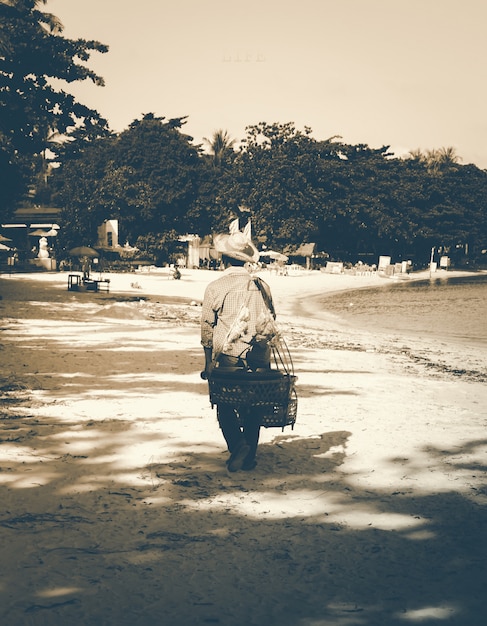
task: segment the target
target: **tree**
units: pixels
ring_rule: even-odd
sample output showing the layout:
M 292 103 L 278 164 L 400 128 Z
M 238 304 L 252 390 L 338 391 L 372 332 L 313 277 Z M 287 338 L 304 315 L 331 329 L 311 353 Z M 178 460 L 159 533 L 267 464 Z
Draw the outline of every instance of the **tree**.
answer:
M 119 134 L 89 143 L 84 142 L 79 149 L 72 145 L 71 157 L 61 164 L 53 176 L 58 200 L 64 211 L 70 230 L 95 243 L 97 226 L 105 219 L 116 218 L 120 220 L 120 237 L 134 243 L 139 236 L 167 232 L 173 230 L 183 235 L 193 226 L 189 215 L 198 198 L 203 162 L 196 147 L 191 144 L 192 138 L 182 133 L 181 129 L 185 122 L 185 117 L 166 120 L 150 113 L 131 123 L 128 129 Z
M 320 233 L 320 225 L 328 209 L 326 201 L 328 182 L 324 174 L 324 162 L 339 159 L 340 146 L 335 137 L 321 143 L 311 137 L 311 129 L 306 126 L 303 132 L 296 129 L 293 123 L 261 123 L 247 128 L 247 135 L 232 167 L 232 177 L 222 181 L 218 203 L 227 209 L 227 215 L 233 213 L 238 204 L 245 204 L 251 209 L 254 232 L 258 240 L 266 245 L 281 248 L 287 244 L 299 244 L 303 242 L 316 242 Z
M 176 263 L 179 256 L 184 258 L 185 252 L 185 244 L 180 241 L 180 234 L 174 230 L 170 230 L 163 233 L 152 233 L 139 236 L 135 242 L 142 258 L 149 259 L 156 265 L 161 266 L 167 263 Z
M 487 241 L 487 173 L 473 166 L 452 165 L 441 170 L 440 176 L 421 159 L 393 159 L 387 145 L 375 150 L 364 144 L 348 145 L 336 136 L 320 141 L 313 138 L 309 128 L 299 132 L 293 124 L 263 123 L 248 128 L 246 138 L 232 161 L 218 168 L 182 131 L 184 117 L 167 120 L 149 114 L 132 123 L 122 134 L 92 141 L 82 137 L 67 146 L 61 166 L 55 175 L 69 228 L 62 228 L 91 243 L 96 239 L 96 227 L 105 219 L 119 217 L 120 235 L 161 261 L 176 253 L 179 236 L 189 232 L 202 236 L 227 229 L 230 220 L 237 216 L 239 206 L 246 205 L 251 211 L 254 237 L 263 244 L 277 249 L 306 242 L 316 242 L 319 250 L 343 260 L 357 260 L 362 253 L 389 254 L 395 258 L 428 262 L 431 246 L 456 249 L 483 250 Z
M 420 149 L 416 149 L 409 152 L 410 159 L 416 160 L 423 164 L 432 175 L 438 176 L 448 169 L 454 169 L 461 159 L 457 154 L 456 149 L 451 146 L 438 149 L 425 150 L 427 151 L 423 153 Z
M 63 247 L 68 249 L 80 244 L 87 245 L 95 245 L 97 238 L 97 229 L 104 219 L 111 217 L 110 213 L 103 204 L 103 190 L 101 186 L 110 162 L 111 148 L 115 141 L 115 137 L 109 137 L 87 142 L 82 138 L 71 143 L 72 158 L 66 158 L 61 161 L 60 166 L 53 171 L 50 182 L 55 204 L 62 208 L 62 220 L 63 228 L 60 230 L 57 243 L 59 248 Z M 76 147 L 78 140 L 83 146 Z
M 231 138 L 227 131 L 221 129 L 216 131 L 215 131 L 211 139 L 203 138 L 203 140 L 207 145 L 213 158 L 213 163 L 215 167 L 221 167 L 227 164 L 231 163 L 232 159 L 235 155 L 234 151 L 234 147 L 236 140 Z
M 0 213 L 12 208 L 12 203 L 22 197 L 29 183 L 45 165 L 43 159 L 46 149 L 53 146 L 51 139 L 54 135 L 65 135 L 71 129 L 85 125 L 102 133 L 106 132 L 107 124 L 97 112 L 77 102 L 70 94 L 54 87 L 52 79 L 59 79 L 68 83 L 90 79 L 97 85 L 103 86 L 103 80 L 85 65 L 93 51 L 104 53 L 109 49 L 99 42 L 80 39 L 72 40 L 62 37 L 62 25 L 56 17 L 37 8 L 41 4 L 46 4 L 46 0 L 0 0 L 0 166 L 6 182 L 0 196 Z

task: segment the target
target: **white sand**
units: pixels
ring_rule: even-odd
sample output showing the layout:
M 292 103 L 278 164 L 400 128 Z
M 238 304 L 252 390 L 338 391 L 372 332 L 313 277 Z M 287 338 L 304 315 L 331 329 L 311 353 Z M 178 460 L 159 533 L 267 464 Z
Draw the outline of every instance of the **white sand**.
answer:
M 2 404 L 0 411 L 0 467 L 2 574 L 0 581 L 0 623 L 8 625 L 167 625 L 220 624 L 226 626 L 362 626 L 446 623 L 467 626 L 485 623 L 487 388 L 481 377 L 459 377 L 449 368 L 432 368 L 428 344 L 357 331 L 316 310 L 308 295 L 381 284 L 376 276 L 337 276 L 314 272 L 298 277 L 267 276 L 298 375 L 299 411 L 295 430 L 263 429 L 256 471 L 229 474 L 224 467 L 227 454 L 200 372 L 204 360 L 199 341 L 199 301 L 216 272 L 187 270 L 180 281 L 169 280 L 166 273 L 111 274 L 111 294 L 67 292 L 67 274 L 14 275 L 0 279 L 2 330 L 0 337 Z M 184 298 L 185 305 L 156 304 L 159 295 Z

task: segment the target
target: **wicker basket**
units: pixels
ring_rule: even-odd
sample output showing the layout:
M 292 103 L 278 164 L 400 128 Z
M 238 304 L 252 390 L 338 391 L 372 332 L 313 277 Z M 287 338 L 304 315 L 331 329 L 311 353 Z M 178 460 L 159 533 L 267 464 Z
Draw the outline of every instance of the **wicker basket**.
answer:
M 228 368 L 216 368 L 209 380 L 210 401 L 212 405 L 225 404 L 233 405 L 240 419 L 239 409 L 259 408 L 259 413 L 261 417 L 261 425 L 265 427 L 284 427 L 289 425 L 294 426 L 297 415 L 297 396 L 295 388 L 296 376 L 283 373 L 277 370 L 266 370 L 254 372 L 250 372 Z

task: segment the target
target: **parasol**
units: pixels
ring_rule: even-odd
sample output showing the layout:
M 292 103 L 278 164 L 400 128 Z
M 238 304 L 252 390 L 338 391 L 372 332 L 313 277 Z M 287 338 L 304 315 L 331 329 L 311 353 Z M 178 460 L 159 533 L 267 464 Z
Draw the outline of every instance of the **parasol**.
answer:
M 1 243 L 0 244 L 0 250 L 3 251 L 11 250 L 11 248 Z
M 10 238 L 6 237 L 1 234 L 0 235 L 0 242 L 13 241 Z
M 260 256 L 263 257 L 268 257 L 274 260 L 279 261 L 287 261 L 289 257 L 279 252 L 271 250 L 269 250 L 264 252 L 260 252 Z
M 76 257 L 85 257 L 94 258 L 100 256 L 99 252 L 87 246 L 78 246 L 69 250 L 68 255 Z

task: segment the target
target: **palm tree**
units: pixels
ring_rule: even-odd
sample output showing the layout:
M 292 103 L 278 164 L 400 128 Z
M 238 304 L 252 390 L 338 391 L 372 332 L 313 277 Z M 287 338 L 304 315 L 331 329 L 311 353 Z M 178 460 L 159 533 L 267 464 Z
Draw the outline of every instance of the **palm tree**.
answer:
M 454 147 L 450 146 L 441 148 L 436 152 L 438 152 L 438 156 L 442 165 L 450 166 L 455 165 L 460 161 L 461 161 L 461 157 L 458 156 Z
M 457 154 L 455 148 L 451 146 L 438 149 L 427 150 L 423 152 L 419 149 L 412 150 L 408 153 L 411 159 L 417 160 L 425 165 L 430 174 L 437 176 L 443 171 L 454 168 L 461 159 Z
M 202 139 L 207 145 L 210 150 L 210 153 L 213 157 L 213 162 L 216 167 L 221 167 L 234 152 L 233 147 L 236 141 L 235 139 L 232 139 L 226 130 L 219 129 L 213 133 L 212 139 L 204 138 Z
M 423 152 L 418 148 L 409 151 L 409 158 L 413 160 L 418 160 L 416 161 L 424 162 L 425 158 Z

